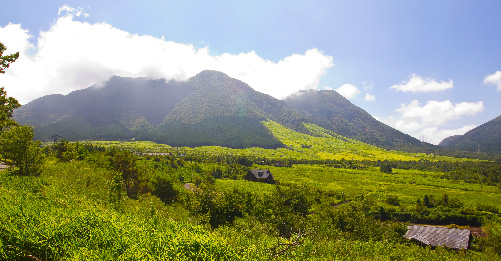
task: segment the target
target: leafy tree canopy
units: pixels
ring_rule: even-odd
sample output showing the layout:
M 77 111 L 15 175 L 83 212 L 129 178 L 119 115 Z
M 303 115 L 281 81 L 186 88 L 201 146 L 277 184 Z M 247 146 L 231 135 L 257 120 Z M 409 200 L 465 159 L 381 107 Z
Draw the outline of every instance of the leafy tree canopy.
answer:
M 16 125 L 16 123 L 12 118 L 13 110 L 19 108 L 20 106 L 19 102 L 15 98 L 7 97 L 6 92 L 3 87 L 0 87 L 0 133 L 6 128 L 10 126 Z M 10 64 L 16 60 L 17 60 L 19 56 L 19 52 L 9 55 L 3 56 L 3 54 L 6 49 L 5 45 L 0 42 L 0 73 L 5 74 L 5 69 L 9 68 Z
M 10 64 L 15 61 L 19 58 L 19 52 L 12 54 L 3 56 L 4 51 L 7 49 L 4 44 L 0 42 L 0 73 L 4 74 L 6 68 L 9 68 Z

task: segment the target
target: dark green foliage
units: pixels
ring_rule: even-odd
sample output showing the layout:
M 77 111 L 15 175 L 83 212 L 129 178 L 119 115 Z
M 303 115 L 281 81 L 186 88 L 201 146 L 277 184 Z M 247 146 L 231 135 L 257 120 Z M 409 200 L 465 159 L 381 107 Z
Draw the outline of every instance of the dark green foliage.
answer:
M 390 204 L 388 205 L 399 206 L 400 204 L 398 196 L 394 195 L 388 195 L 386 198 L 386 203 Z
M 172 146 L 187 146 L 191 147 L 215 145 L 236 148 L 258 147 L 274 149 L 283 146 L 263 125 L 259 120 L 246 117 L 231 116 L 227 117 L 222 117 L 205 119 L 193 124 L 178 122 L 169 122 L 143 135 L 147 139 L 157 142 L 163 143 L 167 143 Z
M 111 168 L 121 174 L 125 187 L 128 198 L 137 199 L 139 191 L 139 170 L 137 166 L 137 156 L 126 150 L 116 148 L 106 151 L 109 158 L 109 163 Z
M 310 209 L 313 203 L 309 195 L 310 189 L 305 186 L 299 186 L 283 187 L 276 184 L 276 188 L 271 195 L 267 202 L 269 208 L 273 210 L 270 221 L 280 237 L 290 237 L 294 234 L 306 230 L 306 218 L 311 213 Z
M 326 221 L 334 229 L 344 233 L 340 235 L 336 235 L 344 238 L 348 238 L 356 240 L 369 241 L 373 240 L 378 241 L 393 241 L 400 242 L 402 237 L 406 231 L 406 223 L 390 222 L 383 222 L 374 218 L 366 212 L 361 204 L 357 203 L 351 203 L 348 205 L 339 207 L 339 208 L 326 211 L 322 213 L 320 218 Z
M 244 204 L 243 206 L 244 199 L 242 194 L 237 191 L 227 192 L 220 192 L 213 190 L 213 188 L 209 186 L 204 189 L 196 190 L 195 195 L 196 203 L 192 202 L 192 211 L 200 215 L 214 228 L 216 228 L 223 225 L 230 224 L 238 217 L 242 217 L 244 212 Z
M 12 119 L 13 111 L 21 106 L 15 98 L 11 97 L 7 97 L 7 94 L 3 87 L 0 87 L 0 133 L 6 128 L 17 125 L 17 123 Z M 19 57 L 19 52 L 12 54 L 3 56 L 4 51 L 7 49 L 4 44 L 0 42 L 0 73 L 3 74 L 5 73 L 5 69 L 9 68 L 10 64 L 16 61 Z
M 392 173 L 392 167 L 390 163 L 386 160 L 382 162 L 380 166 L 380 171 L 384 173 L 388 173 L 388 174 Z
M 469 131 L 463 135 L 459 135 L 447 138 L 438 145 L 448 149 L 460 150 L 464 150 L 476 152 L 479 150 L 482 152 L 501 153 L 501 115 L 488 122 L 481 125 L 474 129 Z
M 484 204 L 479 203 L 479 204 L 476 205 L 476 209 L 479 211 L 483 211 L 490 212 L 496 214 L 500 213 L 499 212 L 499 208 L 495 206 Z
M 62 139 L 53 146 L 54 153 L 57 158 L 64 162 L 69 162 L 75 160 L 81 160 L 85 159 L 85 158 L 88 153 L 88 149 L 82 144 L 77 142 L 73 143 Z
M 319 91 L 313 90 L 307 90 L 290 96 L 285 99 L 286 104 L 297 110 L 314 123 L 322 127 L 332 131 L 340 135 L 384 148 L 389 149 L 408 151 L 408 150 L 419 151 L 424 151 L 435 147 L 430 144 L 426 144 L 408 135 L 394 129 L 380 122 L 363 110 L 354 105 L 335 91 L 323 90 Z
M 0 87 L 0 133 L 5 129 L 11 126 L 14 126 L 18 124 L 12 119 L 13 113 L 13 111 L 21 106 L 17 100 L 11 97 L 7 97 L 6 90 L 5 92 L 4 87 Z
M 43 150 L 39 141 L 32 141 L 34 135 L 31 127 L 27 126 L 13 126 L 0 133 L 0 157 L 7 160 L 6 163 L 10 166 L 16 169 L 13 171 L 21 175 L 37 175 L 41 172 L 45 156 Z
M 158 197 L 162 202 L 167 203 L 165 204 L 174 202 L 177 198 L 179 193 L 177 189 L 175 188 L 174 183 L 174 182 L 164 177 L 156 177 L 152 182 L 152 195 L 154 195 Z
M 3 74 L 5 73 L 5 69 L 9 68 L 10 64 L 16 61 L 19 57 L 19 52 L 13 53 L 15 54 L 6 55 L 4 56 L 3 54 L 4 52 L 7 48 L 4 44 L 0 42 L 0 73 Z

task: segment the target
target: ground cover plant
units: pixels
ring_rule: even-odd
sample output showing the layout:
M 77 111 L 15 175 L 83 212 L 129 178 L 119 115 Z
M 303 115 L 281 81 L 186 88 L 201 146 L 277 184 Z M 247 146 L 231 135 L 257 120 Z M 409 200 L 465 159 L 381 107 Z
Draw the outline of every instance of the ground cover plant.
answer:
M 113 142 L 73 143 L 61 141 L 46 147 L 47 158 L 42 172 L 34 176 L 21 176 L 9 170 L 0 172 L 0 232 L 0 258 L 5 259 L 35 258 L 42 260 L 68 259 L 137 260 L 172 260 L 243 259 L 260 260 L 405 259 L 495 260 L 500 258 L 500 208 L 501 202 L 498 169 L 486 162 L 458 160 L 440 161 L 421 160 L 405 161 L 326 159 L 275 158 L 276 150 L 249 149 L 241 151 L 215 147 L 179 148 L 143 142 Z M 474 239 L 468 252 L 418 246 L 402 238 L 410 222 L 460 227 L 481 227 L 488 237 Z M 243 180 L 244 173 L 253 168 L 269 168 L 279 184 L 273 185 Z M 472 166 L 480 167 L 485 165 L 484 173 L 470 172 Z M 380 165 L 391 165 L 391 172 L 383 172 Z M 471 173 L 464 178 L 456 173 Z M 158 154 L 141 154 L 137 152 L 154 152 Z M 482 181 L 473 177 L 489 177 Z M 275 165 L 279 159 L 285 163 Z

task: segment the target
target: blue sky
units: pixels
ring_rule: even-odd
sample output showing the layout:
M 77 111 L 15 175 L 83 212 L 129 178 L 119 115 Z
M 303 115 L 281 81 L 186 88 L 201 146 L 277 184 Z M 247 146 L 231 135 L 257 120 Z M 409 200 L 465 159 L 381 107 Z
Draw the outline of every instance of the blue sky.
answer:
M 0 79 L 0 84 L 6 87 L 8 93 L 24 103 L 49 93 L 65 93 L 104 82 L 113 75 L 174 79 L 183 80 L 204 69 L 217 69 L 245 82 L 255 89 L 281 99 L 301 89 L 334 89 L 381 121 L 415 137 L 435 144 L 447 136 L 463 133 L 501 114 L 501 30 L 500 1 L 222 1 L 35 1 L 17 0 L 3 3 L 0 12 L 0 40 L 9 48 L 8 52 L 21 51 L 21 57 Z

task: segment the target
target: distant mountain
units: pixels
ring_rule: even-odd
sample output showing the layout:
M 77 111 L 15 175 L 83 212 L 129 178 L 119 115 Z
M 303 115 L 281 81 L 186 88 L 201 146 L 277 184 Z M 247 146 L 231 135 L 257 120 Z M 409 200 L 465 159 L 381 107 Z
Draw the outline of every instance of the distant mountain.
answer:
M 354 105 L 348 100 L 333 90 L 306 90 L 290 96 L 285 99 L 286 104 L 295 109 L 316 124 L 343 136 L 352 138 L 367 143 L 388 149 L 407 150 L 414 150 L 432 149 L 436 146 L 427 143 L 423 143 L 417 139 L 412 137 L 382 123 L 360 108 Z
M 446 138 L 438 145 L 444 148 L 458 150 L 473 151 L 477 152 L 480 148 L 481 153 L 482 152 L 501 153 L 501 115 L 494 119 L 471 130 L 463 135 L 458 135 Z
M 171 81 L 167 83 L 162 80 L 149 80 L 142 78 L 131 78 L 113 77 L 102 87 L 90 87 L 86 89 L 75 91 L 67 95 L 51 95 L 42 97 L 24 105 L 14 113 L 14 117 L 19 123 L 32 125 L 35 129 L 36 139 L 47 140 L 55 134 L 69 140 L 98 139 L 126 139 L 137 135 L 162 123 L 166 115 L 172 111 L 175 105 L 190 94 L 194 90 L 188 83 Z
M 285 103 L 270 96 L 253 90 L 250 86 L 238 80 L 229 77 L 222 73 L 214 71 L 203 71 L 187 81 L 193 90 L 188 96 L 177 104 L 172 112 L 167 115 L 163 123 L 155 130 L 149 133 L 153 141 L 166 141 L 170 144 L 195 146 L 210 145 L 219 145 L 237 148 L 256 146 L 268 148 L 274 148 L 283 146 L 264 126 L 261 121 L 271 119 L 291 128 L 298 129 L 304 128 L 302 122 L 306 120 L 296 111 L 286 106 Z
M 216 71 L 203 71 L 184 82 L 117 77 L 113 77 L 101 87 L 94 86 L 65 95 L 49 95 L 30 102 L 14 112 L 14 117 L 20 124 L 30 124 L 35 128 L 36 138 L 42 140 L 51 140 L 55 134 L 67 140 L 122 140 L 129 139 L 148 140 L 178 146 L 192 146 L 215 145 L 236 148 L 253 147 L 276 148 L 285 146 L 261 123 L 266 120 L 271 120 L 299 132 L 309 133 L 303 123 L 313 123 L 344 136 L 389 149 L 420 150 L 427 147 L 417 140 L 383 124 L 333 91 L 303 91 L 282 101 L 254 90 L 243 82 Z

